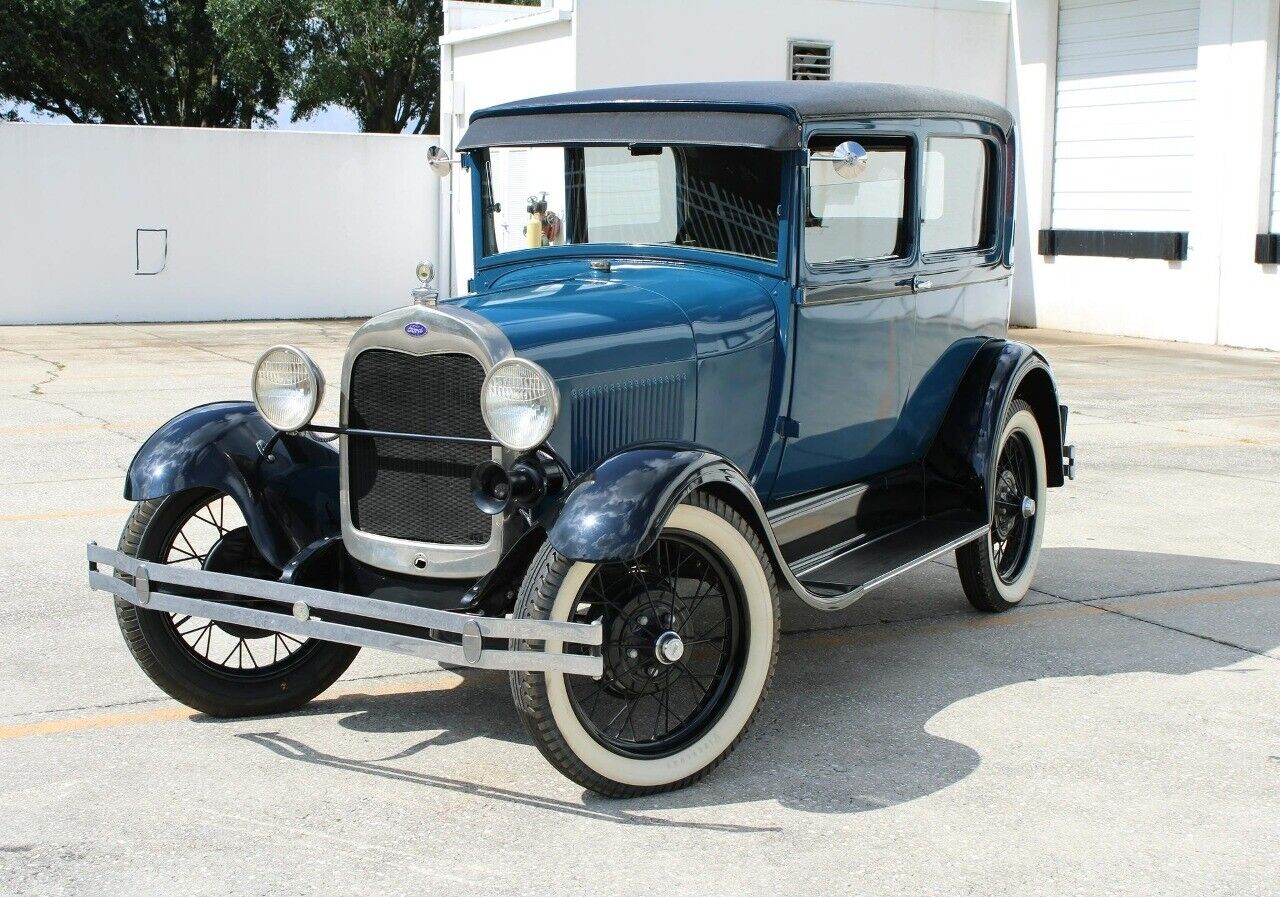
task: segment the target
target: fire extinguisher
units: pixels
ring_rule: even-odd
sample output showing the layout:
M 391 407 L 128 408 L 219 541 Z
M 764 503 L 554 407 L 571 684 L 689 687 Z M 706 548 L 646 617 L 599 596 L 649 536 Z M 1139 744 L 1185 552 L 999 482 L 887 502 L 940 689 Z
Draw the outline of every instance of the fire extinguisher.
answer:
M 530 248 L 538 248 L 544 246 L 543 218 L 547 211 L 548 205 L 546 191 L 540 194 L 529 196 L 527 208 L 530 218 L 525 228 L 526 246 Z

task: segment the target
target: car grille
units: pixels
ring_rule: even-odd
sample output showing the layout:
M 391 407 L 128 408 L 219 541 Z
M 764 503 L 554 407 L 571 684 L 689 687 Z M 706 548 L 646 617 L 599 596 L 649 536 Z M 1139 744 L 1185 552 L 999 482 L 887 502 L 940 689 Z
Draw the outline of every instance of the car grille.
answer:
M 347 438 L 348 490 L 352 526 L 361 531 L 404 540 L 442 544 L 483 545 L 489 541 L 492 519 L 476 508 L 470 494 L 470 477 L 476 466 L 492 457 L 489 446 L 415 441 L 393 438 L 352 436 Z M 485 372 L 478 360 L 463 354 L 436 354 L 416 356 L 388 350 L 372 349 L 360 353 L 354 361 L 348 391 L 348 426 L 358 429 L 482 438 L 490 438 L 480 412 L 480 395 Z

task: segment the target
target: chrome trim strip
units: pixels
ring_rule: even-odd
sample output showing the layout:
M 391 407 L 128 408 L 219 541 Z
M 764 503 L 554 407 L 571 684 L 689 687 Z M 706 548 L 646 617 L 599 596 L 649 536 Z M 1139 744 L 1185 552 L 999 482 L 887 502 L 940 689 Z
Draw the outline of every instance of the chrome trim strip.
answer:
M 89 587 L 111 593 L 135 605 L 294 635 L 386 650 L 481 669 L 550 671 L 599 677 L 604 673 L 601 656 L 564 654 L 542 650 L 484 650 L 481 641 L 484 637 L 601 646 L 604 633 L 599 625 L 520 619 L 492 618 L 418 607 L 330 591 L 148 562 L 90 543 L 87 547 Z M 430 639 L 314 619 L 312 608 L 463 635 L 461 646 Z M 291 613 L 281 613 L 156 590 L 159 583 L 239 595 L 274 602 L 291 609 Z M 135 579 L 135 584 L 97 569 L 100 563 Z
M 806 498 L 772 510 L 768 515 L 769 522 L 780 544 L 785 545 L 838 524 L 854 515 L 862 498 L 869 490 L 868 483 L 859 483 Z
M 409 305 L 386 313 L 367 322 L 353 336 L 344 359 L 341 382 L 340 426 L 347 427 L 347 406 L 353 362 L 360 353 L 369 349 L 382 349 L 416 356 L 446 353 L 466 354 L 478 360 L 486 374 L 499 362 L 516 356 L 505 334 L 489 320 L 467 310 L 448 304 L 435 306 Z M 342 435 L 339 442 L 341 527 L 345 549 L 357 560 L 385 570 L 412 576 L 473 580 L 488 573 L 496 566 L 504 550 L 504 514 L 493 517 L 489 539 L 482 545 L 461 545 L 415 542 L 356 530 L 351 521 L 348 475 L 348 436 Z M 498 446 L 492 449 L 491 459 L 509 468 L 516 455 Z M 413 337 L 403 329 L 412 322 L 426 326 L 426 335 Z M 414 563 L 420 558 L 426 562 L 423 568 Z

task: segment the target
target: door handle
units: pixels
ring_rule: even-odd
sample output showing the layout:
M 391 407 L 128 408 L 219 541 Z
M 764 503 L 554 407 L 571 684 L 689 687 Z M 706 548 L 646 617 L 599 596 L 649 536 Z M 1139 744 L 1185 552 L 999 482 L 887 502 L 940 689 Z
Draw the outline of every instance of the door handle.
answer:
M 912 278 L 912 290 L 917 292 L 930 289 L 933 285 L 931 280 L 930 280 L 917 275 Z

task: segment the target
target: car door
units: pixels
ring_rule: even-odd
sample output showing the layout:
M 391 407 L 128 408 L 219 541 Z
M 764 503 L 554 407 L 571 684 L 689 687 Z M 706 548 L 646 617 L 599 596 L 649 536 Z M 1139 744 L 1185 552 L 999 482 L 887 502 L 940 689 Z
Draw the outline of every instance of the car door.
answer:
M 992 126 L 962 121 L 932 121 L 923 123 L 918 146 L 921 175 L 919 241 L 920 262 L 917 270 L 911 392 L 901 426 L 910 453 L 918 457 L 926 450 L 974 353 L 989 337 L 1006 335 L 1011 272 L 1005 254 L 1007 216 L 998 214 L 1005 205 L 1007 149 L 1001 136 Z
M 794 310 L 790 411 L 783 423 L 787 438 L 772 496 L 774 500 L 856 482 L 904 463 L 907 446 L 900 423 L 910 391 L 913 366 L 913 314 L 912 276 L 916 259 L 915 170 L 918 163 L 917 140 L 911 123 L 875 122 L 856 127 L 823 127 L 810 134 L 810 155 L 827 155 L 839 144 L 852 140 L 865 150 L 865 164 L 855 178 L 837 172 L 833 163 L 810 158 L 801 199 L 805 207 L 798 265 L 801 285 Z

